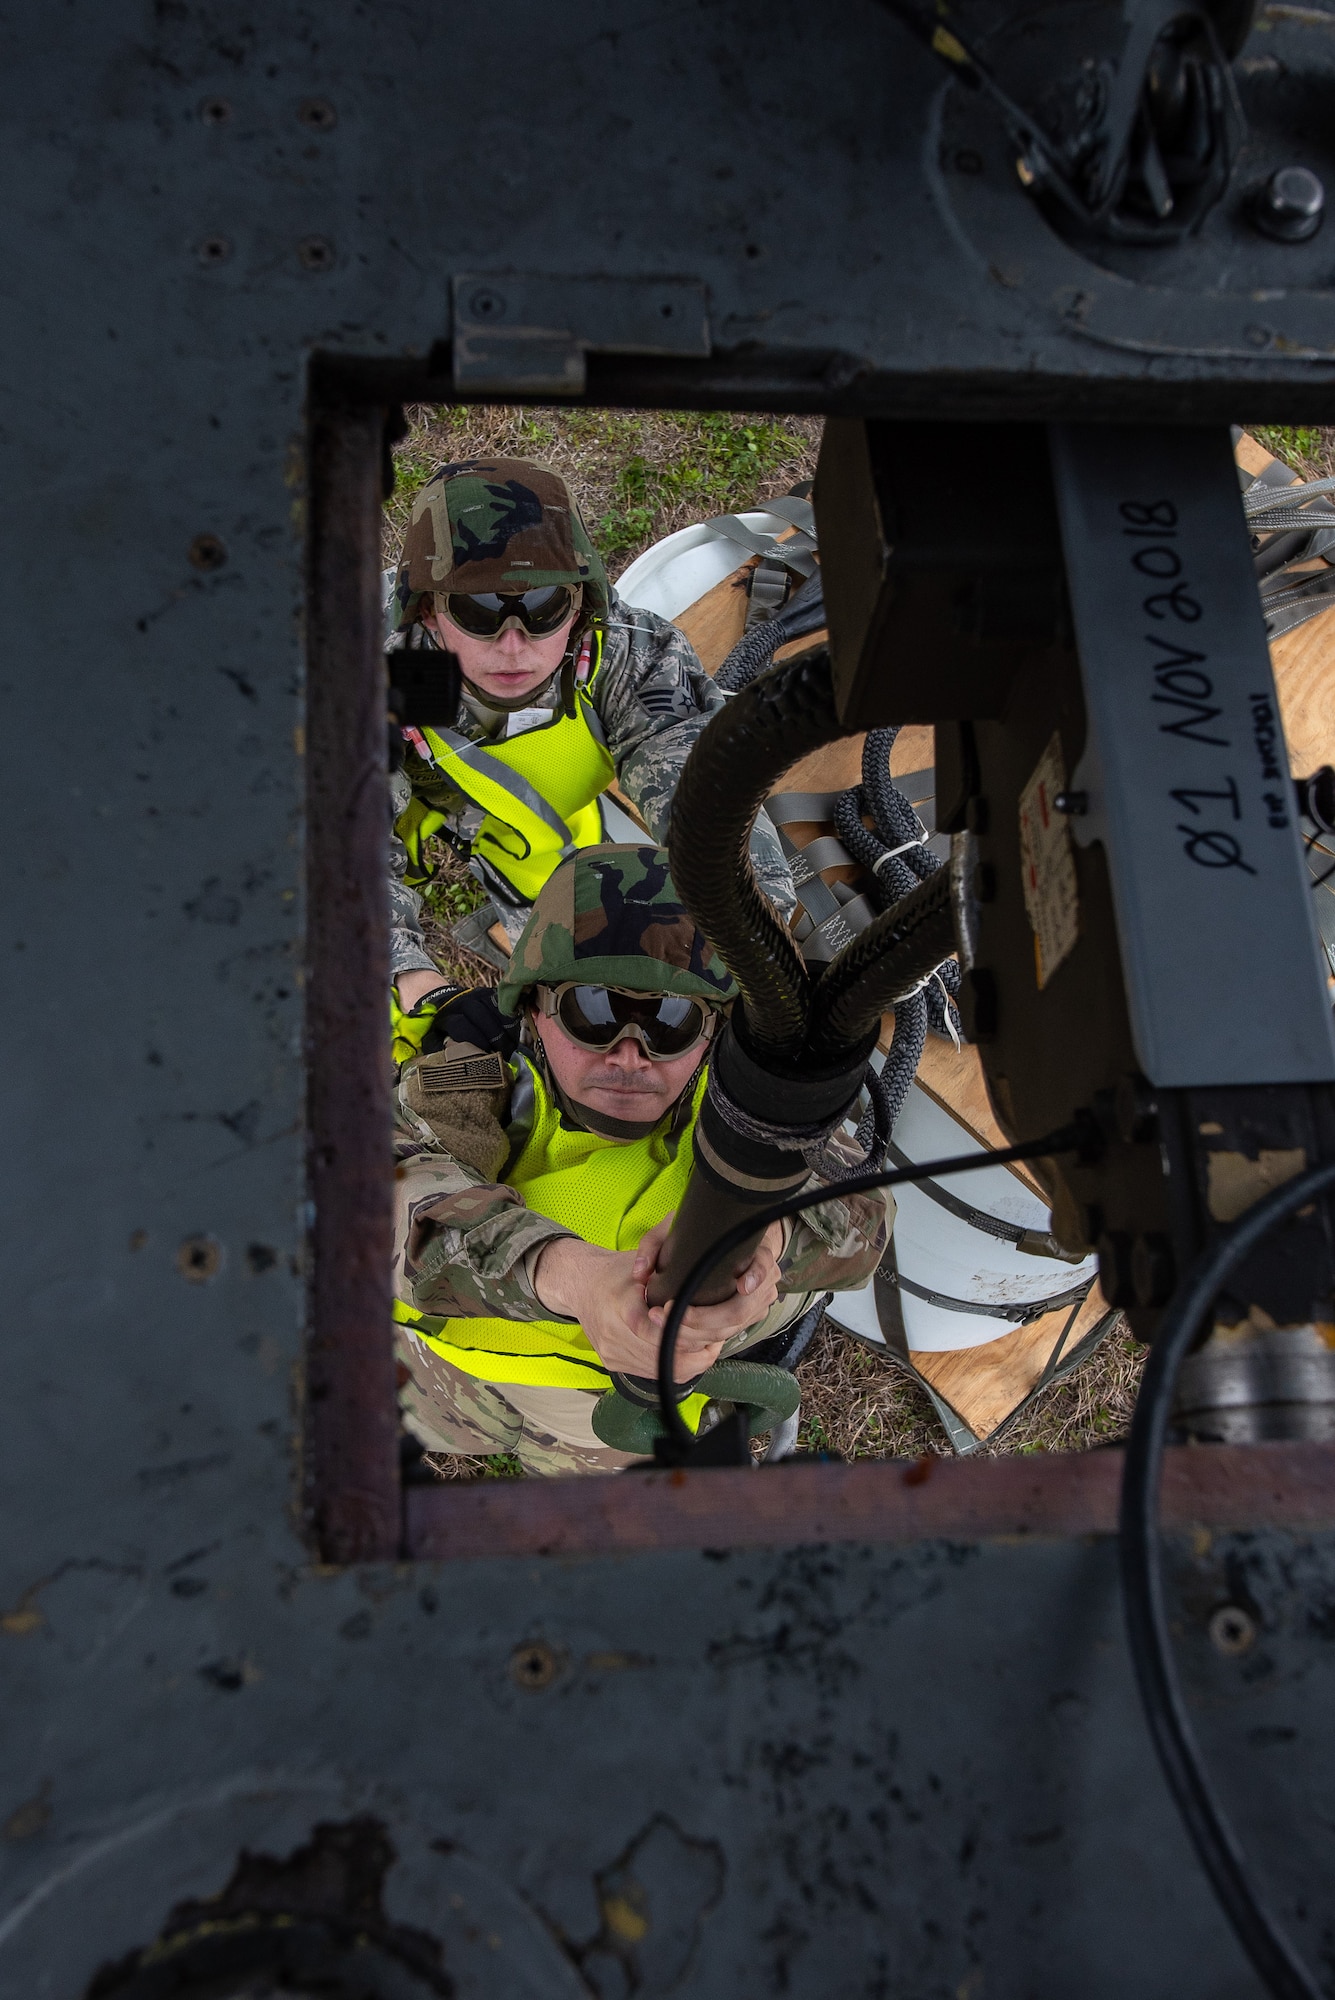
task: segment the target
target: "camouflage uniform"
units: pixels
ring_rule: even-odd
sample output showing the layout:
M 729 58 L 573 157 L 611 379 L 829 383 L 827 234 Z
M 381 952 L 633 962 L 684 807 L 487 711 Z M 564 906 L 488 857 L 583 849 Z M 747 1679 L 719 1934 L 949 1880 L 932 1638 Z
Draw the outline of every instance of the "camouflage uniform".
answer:
M 570 701 L 570 681 L 583 637 L 594 624 L 601 634 L 602 658 L 588 691 L 620 786 L 657 841 L 666 841 L 672 796 L 691 746 L 724 701 L 680 630 L 656 614 L 627 605 L 612 590 L 564 479 L 528 461 L 491 460 L 447 465 L 436 473 L 416 498 L 390 600 L 391 646 L 429 644 L 419 618 L 436 590 L 501 591 L 565 582 L 583 585 L 584 603 L 565 662 L 547 686 L 508 706 L 557 713 Z M 392 817 L 398 821 L 414 796 L 444 815 L 459 844 L 469 847 L 483 816 L 478 805 L 412 747 L 391 787 Z M 421 938 L 420 897 L 406 879 L 408 857 L 396 834 L 391 841 L 391 973 L 435 968 Z M 797 907 L 791 875 L 772 825 L 762 812 L 751 841 L 758 881 L 785 920 Z M 454 728 L 472 742 L 487 743 L 506 732 L 507 708 L 467 689 Z M 474 869 L 495 896 L 498 914 L 513 941 L 523 928 L 529 910 L 475 862 Z
M 395 1295 L 408 1307 L 440 1319 L 477 1317 L 552 1322 L 535 1289 L 534 1270 L 545 1244 L 572 1231 L 528 1208 L 505 1174 L 519 1160 L 528 1130 L 525 1097 L 528 1062 L 547 1074 L 523 1008 L 533 987 L 579 979 L 641 991 L 687 993 L 724 1006 L 736 995 L 733 982 L 675 898 L 662 849 L 607 847 L 582 851 L 556 871 L 542 892 L 497 993 L 462 996 L 441 1014 L 435 1046 L 404 1067 L 396 1095 Z M 629 1461 L 599 1444 L 579 1406 L 591 1413 L 597 1392 L 485 1382 L 454 1367 L 406 1326 L 396 1327 L 406 1424 L 428 1449 L 460 1452 L 515 1451 L 532 1472 L 607 1470 Z M 864 1283 L 883 1255 L 894 1204 L 876 1193 L 820 1205 L 787 1225 L 778 1301 L 761 1322 L 729 1339 L 723 1357 L 756 1344 L 800 1317 L 817 1291 L 850 1289 Z M 662 1123 L 668 1140 L 690 1128 L 693 1087 L 688 1085 Z M 566 1117 L 578 1128 L 578 1111 L 552 1086 Z

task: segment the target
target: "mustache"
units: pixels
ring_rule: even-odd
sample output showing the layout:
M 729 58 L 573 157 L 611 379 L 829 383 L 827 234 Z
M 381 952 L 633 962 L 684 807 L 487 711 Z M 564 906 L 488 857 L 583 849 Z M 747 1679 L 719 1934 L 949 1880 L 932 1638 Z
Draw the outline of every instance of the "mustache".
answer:
M 660 1097 L 663 1093 L 663 1086 L 659 1080 L 652 1076 L 629 1075 L 622 1071 L 610 1071 L 592 1077 L 586 1082 L 585 1087 L 627 1096 L 646 1095 Z

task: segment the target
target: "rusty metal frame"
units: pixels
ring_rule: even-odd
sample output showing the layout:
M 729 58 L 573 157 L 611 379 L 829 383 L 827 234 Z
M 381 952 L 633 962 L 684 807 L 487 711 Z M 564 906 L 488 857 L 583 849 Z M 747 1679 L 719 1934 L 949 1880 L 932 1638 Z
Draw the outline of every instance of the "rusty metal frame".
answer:
M 307 995 L 309 1335 L 307 1349 L 306 1500 L 313 1534 L 324 1560 L 342 1563 L 392 1558 L 401 1542 L 397 1409 L 390 1327 L 392 1194 L 386 1000 L 388 965 L 386 754 L 379 573 L 385 409 L 377 404 L 313 395 L 310 415 L 307 694 Z
M 1122 1453 L 1110 1450 L 1039 1458 L 775 1466 L 758 1477 L 741 1469 L 637 1474 L 619 1479 L 515 1480 L 400 1487 L 390 1309 L 392 1179 L 383 995 L 388 981 L 387 832 L 379 563 L 383 459 L 394 407 L 358 394 L 345 363 L 325 376 L 312 370 L 307 720 L 308 880 L 307 1032 L 310 1222 L 307 1450 L 307 1511 L 318 1550 L 326 1562 L 632 1553 L 638 1550 L 1105 1534 L 1115 1531 Z M 1335 1526 L 1335 1447 L 1300 1444 L 1170 1451 L 1164 1493 L 1164 1524 L 1239 1528 Z
M 406 1490 L 405 1552 L 412 1558 L 442 1560 L 537 1554 L 564 1557 L 689 1548 L 758 1548 L 851 1542 L 878 1544 L 932 1540 L 1061 1539 L 1116 1533 L 1123 1453 L 1117 1448 L 1089 1452 L 1014 1458 L 783 1464 L 755 1472 L 735 1468 L 641 1473 L 605 1478 L 461 1482 Z M 1162 1517 L 1166 1529 L 1232 1530 L 1283 1527 L 1310 1530 L 1335 1525 L 1335 1448 L 1304 1443 L 1174 1448 L 1166 1457 Z

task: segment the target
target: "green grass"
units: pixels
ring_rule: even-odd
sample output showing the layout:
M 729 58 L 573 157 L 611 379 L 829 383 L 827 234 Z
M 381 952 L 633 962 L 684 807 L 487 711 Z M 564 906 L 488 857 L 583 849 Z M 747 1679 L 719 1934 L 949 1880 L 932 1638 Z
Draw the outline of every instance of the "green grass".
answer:
M 1314 427 L 1254 426 L 1248 427 L 1256 440 L 1291 469 L 1307 478 L 1322 477 L 1325 458 L 1328 452 L 1328 433 Z
M 486 891 L 476 879 L 469 875 L 459 872 L 439 876 L 422 890 L 423 900 L 428 910 L 446 925 L 458 922 L 469 915 L 486 901 Z

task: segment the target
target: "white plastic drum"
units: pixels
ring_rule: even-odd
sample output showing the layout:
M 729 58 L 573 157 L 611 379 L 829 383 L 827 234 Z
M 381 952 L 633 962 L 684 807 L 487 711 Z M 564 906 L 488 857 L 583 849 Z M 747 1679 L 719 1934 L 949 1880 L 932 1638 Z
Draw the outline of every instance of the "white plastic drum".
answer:
M 616 582 L 616 591 L 626 603 L 673 620 L 750 558 L 747 550 L 705 522 L 680 529 L 652 546 L 628 566 Z M 761 510 L 741 513 L 736 517 L 747 527 L 762 535 L 778 535 L 791 527 L 790 522 Z
M 1079 1264 L 1029 1253 L 949 1212 L 919 1186 L 896 1187 L 895 1258 L 901 1275 L 925 1291 L 978 1306 L 1042 1309 L 1044 1300 L 1059 1300 L 1095 1277 L 1098 1260 L 1092 1255 Z M 910 1351 L 958 1350 L 983 1345 L 1013 1331 L 1019 1321 L 992 1314 L 952 1310 L 919 1297 L 904 1286 L 897 1295 Z M 962 1201 L 1005 1222 L 1044 1234 L 1050 1229 L 1050 1209 L 1015 1175 L 1002 1165 L 947 1179 L 940 1185 Z M 895 1147 L 913 1163 L 988 1150 L 922 1090 L 913 1085 L 895 1130 Z M 865 1340 L 883 1343 L 873 1280 L 856 1292 L 837 1294 L 827 1313 L 836 1323 Z

